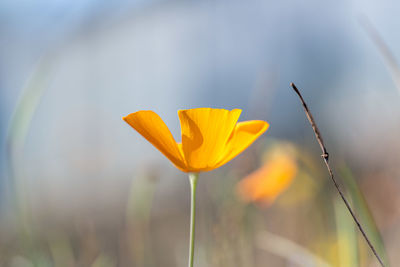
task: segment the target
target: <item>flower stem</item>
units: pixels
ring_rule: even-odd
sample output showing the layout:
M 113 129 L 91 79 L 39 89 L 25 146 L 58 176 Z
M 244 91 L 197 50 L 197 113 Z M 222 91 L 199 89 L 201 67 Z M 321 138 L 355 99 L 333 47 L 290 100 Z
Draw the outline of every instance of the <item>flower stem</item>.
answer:
M 194 256 L 194 252 L 195 222 L 195 213 L 196 205 L 195 201 L 196 197 L 196 190 L 198 177 L 198 173 L 191 173 L 190 172 L 189 177 L 191 188 L 191 207 L 190 228 L 190 233 L 189 254 L 189 261 L 188 265 L 189 267 L 193 267 Z

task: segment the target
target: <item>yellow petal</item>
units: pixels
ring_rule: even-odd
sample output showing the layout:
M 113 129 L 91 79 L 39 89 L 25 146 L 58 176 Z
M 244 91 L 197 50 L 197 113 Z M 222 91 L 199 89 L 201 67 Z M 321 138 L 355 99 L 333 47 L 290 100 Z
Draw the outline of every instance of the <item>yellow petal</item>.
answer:
M 264 166 L 251 174 L 238 183 L 238 192 L 242 199 L 248 202 L 259 202 L 266 205 L 270 204 L 291 184 L 293 179 L 296 175 L 298 167 L 296 162 L 290 155 L 281 152 L 275 155 L 264 164 Z
M 178 113 L 181 125 L 182 137 L 182 150 L 188 167 L 193 171 L 206 171 L 214 169 L 218 161 L 225 152 L 227 142 L 231 135 L 242 110 L 236 109 L 230 111 L 223 109 L 199 108 L 197 109 L 183 110 L 179 110 Z
M 225 152 L 218 162 L 217 167 L 219 167 L 223 165 L 231 160 L 243 151 L 248 147 L 261 135 L 268 129 L 269 125 L 266 121 L 255 120 L 253 121 L 247 121 L 238 123 L 235 128 L 228 142 Z
M 186 172 L 186 165 L 181 154 L 177 144 L 168 128 L 161 118 L 153 111 L 139 111 L 122 118 L 126 121 L 126 122 L 152 144 L 161 152 L 179 169 Z

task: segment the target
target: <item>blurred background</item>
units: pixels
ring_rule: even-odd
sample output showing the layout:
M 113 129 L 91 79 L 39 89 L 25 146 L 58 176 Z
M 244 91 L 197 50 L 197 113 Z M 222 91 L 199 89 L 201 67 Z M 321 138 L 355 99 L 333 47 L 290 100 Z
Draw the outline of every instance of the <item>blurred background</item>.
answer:
M 189 183 L 187 177 L 122 120 L 122 116 L 143 109 L 156 111 L 169 127 L 176 139 L 180 141 L 180 128 L 176 110 L 196 107 L 239 108 L 243 110 L 240 120 L 261 119 L 270 122 L 270 129 L 244 153 L 220 169 L 201 175 L 199 182 L 195 265 L 200 266 L 378 266 L 333 187 L 320 157 L 320 150 L 297 97 L 288 85 L 293 81 L 300 88 L 314 115 L 325 140 L 334 170 L 357 214 L 385 262 L 394 266 L 399 262 L 398 246 L 400 242 L 400 141 L 400 76 L 396 58 L 400 58 L 399 12 L 400 2 L 392 0 L 376 1 L 226 1 L 140 0 L 22 1 L 2 0 L 0 4 L 0 200 L 0 266 L 186 266 L 189 234 Z

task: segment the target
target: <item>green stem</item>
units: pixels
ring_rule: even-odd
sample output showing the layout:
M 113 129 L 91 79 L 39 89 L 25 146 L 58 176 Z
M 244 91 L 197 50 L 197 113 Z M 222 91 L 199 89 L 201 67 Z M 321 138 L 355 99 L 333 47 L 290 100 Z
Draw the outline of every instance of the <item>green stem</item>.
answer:
M 190 233 L 189 254 L 189 261 L 188 265 L 189 267 L 193 267 L 194 256 L 194 252 L 195 222 L 195 215 L 196 203 L 195 205 L 196 193 L 197 181 L 199 176 L 198 173 L 191 173 L 190 172 L 189 177 L 191 188 L 191 207 L 190 228 Z

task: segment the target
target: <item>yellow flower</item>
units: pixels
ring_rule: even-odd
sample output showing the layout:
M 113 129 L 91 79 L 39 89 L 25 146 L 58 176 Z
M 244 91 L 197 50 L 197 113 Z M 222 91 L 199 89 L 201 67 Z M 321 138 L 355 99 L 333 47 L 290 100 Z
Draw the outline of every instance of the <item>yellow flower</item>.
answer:
M 126 122 L 144 137 L 169 159 L 179 170 L 186 172 L 193 172 L 210 171 L 223 165 L 235 157 L 249 146 L 262 134 L 266 131 L 269 126 L 267 122 L 258 120 L 241 122 L 237 123 L 241 110 L 235 109 L 231 111 L 223 109 L 201 108 L 196 109 L 182 110 L 178 111 L 181 127 L 182 143 L 177 143 L 166 125 L 160 117 L 154 111 L 139 111 L 131 114 L 123 118 Z
M 273 150 L 264 164 L 261 168 L 250 174 L 238 183 L 237 190 L 240 197 L 247 202 L 255 202 L 266 205 L 270 205 L 279 195 L 289 187 L 297 173 L 298 168 L 297 163 L 290 151 L 278 148 Z

